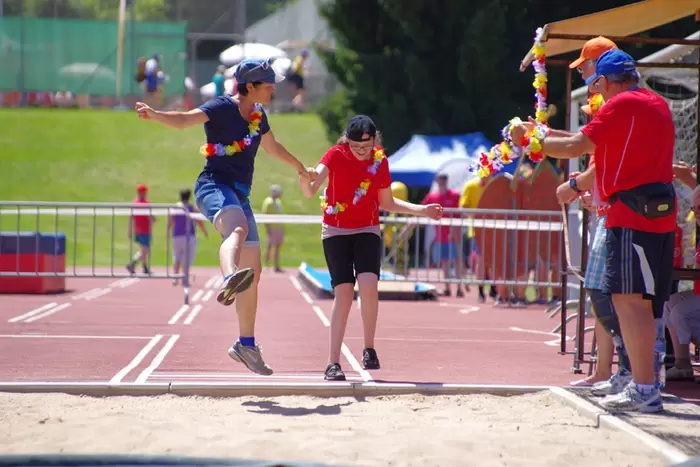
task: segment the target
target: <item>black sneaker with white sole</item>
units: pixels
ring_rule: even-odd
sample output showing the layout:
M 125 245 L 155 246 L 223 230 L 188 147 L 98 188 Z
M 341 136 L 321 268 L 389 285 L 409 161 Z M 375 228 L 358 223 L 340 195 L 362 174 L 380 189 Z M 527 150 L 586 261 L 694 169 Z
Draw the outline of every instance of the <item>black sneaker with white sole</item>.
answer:
M 380 369 L 380 365 L 378 357 L 375 349 L 371 348 L 366 348 L 363 352 L 363 357 L 362 361 L 364 369 L 369 370 L 376 370 Z
M 331 381 L 345 381 L 346 377 L 342 369 L 340 364 L 336 363 L 330 363 L 327 367 L 325 371 L 324 379 Z
M 235 300 L 236 296 L 246 290 L 252 285 L 254 278 L 254 269 L 250 268 L 246 268 L 237 271 L 225 280 L 220 289 L 217 299 L 220 303 L 227 306 L 232 304 Z

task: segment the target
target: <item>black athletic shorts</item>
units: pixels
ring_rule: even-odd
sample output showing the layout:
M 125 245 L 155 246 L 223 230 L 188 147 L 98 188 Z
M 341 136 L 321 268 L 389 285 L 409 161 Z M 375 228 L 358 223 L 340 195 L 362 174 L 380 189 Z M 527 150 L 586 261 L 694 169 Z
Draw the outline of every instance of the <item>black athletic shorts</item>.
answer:
M 287 80 L 292 83 L 299 89 L 304 89 L 304 78 L 296 73 L 292 72 L 290 72 L 286 77 Z
M 645 299 L 649 299 L 658 304 L 664 303 L 669 297 L 672 291 L 672 279 L 675 243 L 675 232 L 663 233 L 656 233 L 644 232 L 627 228 L 616 227 L 607 229 L 606 242 L 607 256 L 605 260 L 605 271 L 602 286 L 603 294 L 642 294 Z
M 323 248 L 333 287 L 345 283 L 354 284 L 358 273 L 374 273 L 379 277 L 381 268 L 382 250 L 381 237 L 373 233 L 358 233 L 350 235 L 336 235 L 322 240 Z

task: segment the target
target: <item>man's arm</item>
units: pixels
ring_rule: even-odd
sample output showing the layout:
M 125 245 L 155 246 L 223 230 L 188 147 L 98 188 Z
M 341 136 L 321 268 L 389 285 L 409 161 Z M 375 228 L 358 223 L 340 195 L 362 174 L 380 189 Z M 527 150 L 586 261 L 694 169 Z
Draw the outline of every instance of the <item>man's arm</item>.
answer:
M 595 182 L 595 165 L 590 165 L 585 171 L 576 177 L 576 184 L 578 188 L 582 191 L 589 191 L 593 189 Z
M 572 137 L 576 134 L 568 131 L 554 129 L 550 129 L 551 133 L 550 136 L 560 138 Z
M 559 159 L 570 159 L 578 157 L 585 154 L 594 153 L 596 145 L 584 134 L 580 132 L 571 136 L 565 137 L 558 137 L 550 135 L 544 139 L 542 146 L 542 152 L 551 157 Z
M 595 165 L 591 164 L 584 172 L 577 175 L 572 174 L 569 178 L 575 178 L 576 182 L 576 185 L 581 192 L 587 192 L 593 189 L 595 181 Z M 577 192 L 569 185 L 571 184 L 568 180 L 559 186 L 556 191 L 557 198 L 561 204 L 570 203 L 582 194 Z
M 298 173 L 306 172 L 306 167 L 281 144 L 275 138 L 271 129 L 268 132 L 262 135 L 261 144 L 264 150 L 272 157 L 285 163 L 296 169 Z

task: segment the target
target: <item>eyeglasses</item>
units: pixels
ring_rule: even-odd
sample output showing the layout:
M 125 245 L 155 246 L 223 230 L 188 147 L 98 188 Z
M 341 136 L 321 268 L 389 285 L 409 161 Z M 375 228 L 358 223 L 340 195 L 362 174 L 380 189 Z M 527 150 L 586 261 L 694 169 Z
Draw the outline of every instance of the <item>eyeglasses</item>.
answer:
M 373 143 L 368 145 L 361 144 L 357 144 L 349 143 L 349 147 L 353 150 L 358 152 L 367 151 L 373 148 Z
M 583 69 L 584 65 L 588 62 L 593 62 L 591 63 L 595 64 L 597 60 L 593 59 L 586 59 L 588 60 L 584 60 L 576 69 L 581 76 L 583 73 Z
M 600 82 L 605 76 L 601 76 L 603 75 L 599 76 L 593 81 L 588 85 L 594 87 L 596 88 L 599 88 Z
M 271 67 L 270 60 L 269 58 L 259 65 L 258 65 L 253 68 L 246 71 L 245 72 L 243 76 L 246 76 L 258 69 L 263 69 L 261 70 L 267 71 Z

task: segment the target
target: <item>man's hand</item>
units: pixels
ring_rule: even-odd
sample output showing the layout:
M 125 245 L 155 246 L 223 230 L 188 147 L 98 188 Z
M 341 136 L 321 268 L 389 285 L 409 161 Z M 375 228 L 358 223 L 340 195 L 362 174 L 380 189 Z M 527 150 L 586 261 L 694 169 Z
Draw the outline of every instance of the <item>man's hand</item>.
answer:
M 681 161 L 673 165 L 673 173 L 675 178 L 692 188 L 696 187 L 697 181 L 697 174 L 696 167 L 692 167 L 684 161 Z
M 138 114 L 138 117 L 143 120 L 154 120 L 155 112 L 151 107 L 146 104 L 142 102 L 138 102 L 135 104 L 135 108 Z
M 537 123 L 532 117 L 528 117 L 528 122 L 522 122 L 521 124 L 514 127 L 512 132 L 511 137 L 514 142 L 519 145 L 522 138 L 530 131 L 534 129 Z
M 580 202 L 582 207 L 590 212 L 594 212 L 595 211 L 595 207 L 593 205 L 593 198 L 592 194 L 588 193 L 586 193 L 580 197 Z
M 424 206 L 422 210 L 424 215 L 434 220 L 438 220 L 442 217 L 443 213 L 443 207 L 439 204 L 429 204 Z
M 556 193 L 557 198 L 560 204 L 565 204 L 569 203 L 575 199 L 579 195 L 574 189 L 570 187 L 569 182 L 567 182 L 562 184 L 557 188 Z

